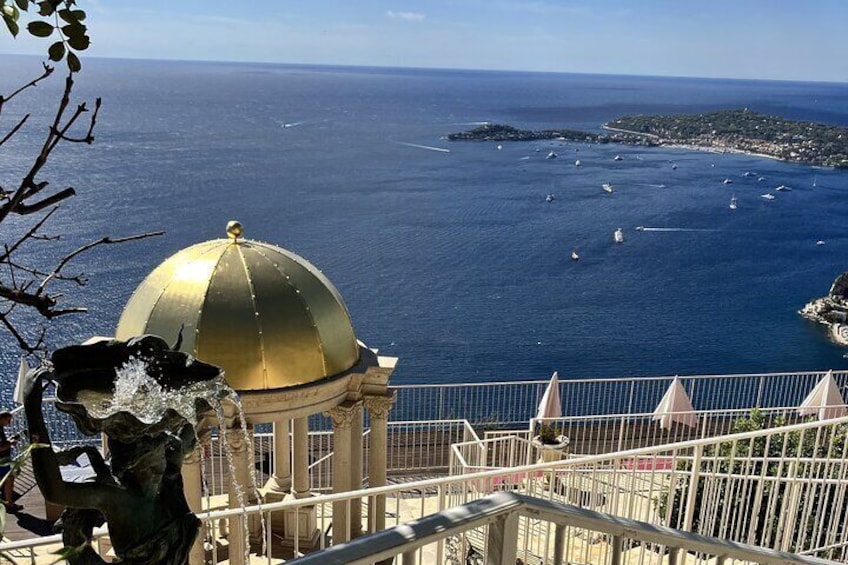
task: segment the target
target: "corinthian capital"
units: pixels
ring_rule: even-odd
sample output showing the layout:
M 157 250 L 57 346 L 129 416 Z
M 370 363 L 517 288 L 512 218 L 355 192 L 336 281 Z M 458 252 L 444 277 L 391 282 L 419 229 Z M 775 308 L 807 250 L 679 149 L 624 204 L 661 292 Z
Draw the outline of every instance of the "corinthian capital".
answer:
M 364 399 L 364 403 L 372 418 L 387 419 L 389 413 L 396 399 L 396 391 L 392 391 L 386 396 L 366 396 Z
M 350 428 L 355 418 L 361 414 L 362 401 L 346 402 L 323 413 L 332 419 L 334 428 Z

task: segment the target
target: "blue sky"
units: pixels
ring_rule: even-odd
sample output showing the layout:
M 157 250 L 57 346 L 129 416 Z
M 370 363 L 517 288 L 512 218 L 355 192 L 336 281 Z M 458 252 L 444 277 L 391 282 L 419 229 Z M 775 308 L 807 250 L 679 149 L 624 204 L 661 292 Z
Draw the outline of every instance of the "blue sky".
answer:
M 77 0 L 88 13 L 93 43 L 89 56 L 145 58 L 487 69 L 833 81 L 848 82 L 848 1 L 842 0 L 448 0 L 313 0 L 298 2 L 279 0 L 242 0 L 234 3 L 217 0 Z M 41 53 L 45 47 L 26 40 L 13 42 L 2 35 L 2 53 Z

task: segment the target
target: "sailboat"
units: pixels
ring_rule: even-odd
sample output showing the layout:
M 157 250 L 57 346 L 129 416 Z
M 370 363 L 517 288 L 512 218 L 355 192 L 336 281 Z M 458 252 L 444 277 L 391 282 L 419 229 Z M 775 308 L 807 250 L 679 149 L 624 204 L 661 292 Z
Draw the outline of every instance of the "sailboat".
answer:
M 736 210 L 737 208 L 737 200 L 734 194 L 731 199 L 729 204 L 729 208 L 732 210 Z

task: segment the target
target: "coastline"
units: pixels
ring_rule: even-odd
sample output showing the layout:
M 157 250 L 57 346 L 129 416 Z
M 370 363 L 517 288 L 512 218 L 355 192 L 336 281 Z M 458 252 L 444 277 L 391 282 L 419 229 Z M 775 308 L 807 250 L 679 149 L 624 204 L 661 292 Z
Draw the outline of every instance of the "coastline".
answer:
M 689 143 L 679 143 L 666 140 L 657 135 L 619 128 L 612 127 L 607 124 L 603 124 L 602 129 L 608 131 L 630 135 L 647 137 L 656 141 L 656 146 L 667 148 L 688 150 L 720 154 L 733 154 L 770 159 L 782 162 L 801 164 L 806 164 L 800 161 L 794 161 L 782 158 L 774 155 L 749 151 L 732 147 L 693 144 Z M 834 169 L 834 167 L 825 167 L 829 169 Z

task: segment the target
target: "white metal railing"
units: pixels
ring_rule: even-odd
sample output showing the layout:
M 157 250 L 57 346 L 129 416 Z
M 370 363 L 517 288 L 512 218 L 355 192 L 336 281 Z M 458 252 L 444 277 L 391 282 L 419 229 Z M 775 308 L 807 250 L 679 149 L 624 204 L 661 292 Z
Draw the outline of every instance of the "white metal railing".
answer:
M 424 517 L 413 526 L 398 526 L 294 560 L 298 565 L 341 563 L 349 565 L 369 565 L 402 555 L 404 565 L 418 561 L 428 562 L 427 547 L 432 548 L 430 553 L 447 551 L 452 562 L 459 563 L 468 555 L 492 565 L 510 565 L 534 562 L 560 564 L 577 562 L 607 565 L 661 561 L 663 555 L 668 555 L 668 562 L 700 563 L 733 561 L 775 565 L 832 565 L 836 562 L 777 551 L 663 527 L 513 493 L 499 493 Z M 540 530 L 553 530 L 548 555 L 541 556 L 522 551 L 522 534 L 531 527 Z M 593 551 L 589 551 L 585 539 L 599 539 Z
M 549 381 L 517 381 L 513 382 L 467 383 L 427 385 L 396 385 L 397 398 L 389 418 L 393 422 L 448 420 L 467 420 L 473 427 L 493 429 L 523 425 L 536 414 L 538 403 Z M 704 411 L 724 411 L 756 407 L 765 408 L 797 406 L 823 375 L 823 370 L 791 373 L 679 376 L 696 410 Z M 663 395 L 674 376 L 596 379 L 560 379 L 563 415 L 574 417 L 602 415 L 642 414 L 652 411 Z M 58 444 L 77 442 L 98 443 L 98 438 L 88 438 L 78 433 L 69 417 L 53 409 L 51 401 L 45 398 L 46 420 L 51 428 L 51 439 Z M 330 428 L 325 417 L 310 418 L 310 430 L 326 431 Z M 833 375 L 841 391 L 848 385 L 848 371 L 833 371 Z M 23 415 L 15 420 L 23 422 Z
M 390 415 L 392 420 L 432 420 L 464 418 L 477 427 L 502 427 L 525 423 L 536 414 L 539 402 L 548 380 L 528 381 L 393 386 L 397 391 L 397 399 Z M 820 371 L 787 373 L 679 376 L 695 408 L 703 411 L 741 409 L 755 407 L 768 408 L 797 406 L 826 372 Z M 563 415 L 578 416 L 645 413 L 653 410 L 675 376 L 583 379 L 561 375 L 559 383 Z M 833 371 L 833 376 L 842 391 L 848 383 L 848 371 Z
M 333 505 L 342 505 L 349 513 L 354 501 L 362 501 L 365 511 L 376 497 L 386 497 L 387 526 L 402 524 L 504 490 L 599 511 L 616 516 L 751 544 L 841 560 L 848 558 L 848 534 L 845 520 L 848 503 L 848 447 L 845 440 L 848 417 L 834 420 L 800 424 L 601 455 L 578 457 L 553 463 L 544 463 L 399 484 L 258 506 L 200 514 L 206 527 L 212 562 L 219 560 L 217 541 L 224 533 L 226 518 L 237 523 L 230 531 L 241 532 L 238 522 L 262 514 L 268 523 L 279 513 L 315 509 L 319 531 L 340 536 L 330 530 Z M 529 522 L 522 526 L 520 551 L 523 555 L 548 556 L 554 533 Z M 364 517 L 347 525 L 349 531 L 372 527 Z M 0 551 L 37 545 L 38 541 L 31 544 L 0 544 Z M 260 562 L 278 563 L 282 557 L 270 551 Z M 583 539 L 588 552 L 596 545 L 594 539 Z M 266 546 L 275 548 L 269 528 Z M 443 562 L 444 546 L 433 562 Z M 308 537 L 307 532 L 295 531 L 296 537 Z M 320 545 L 330 543 L 322 535 Z M 294 540 L 296 555 L 299 541 Z

